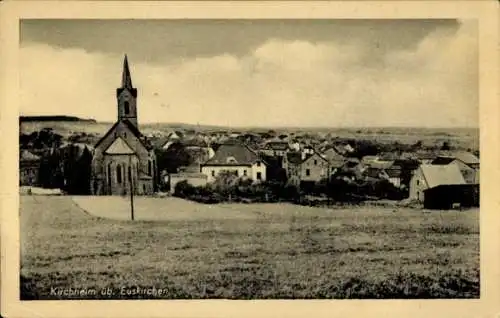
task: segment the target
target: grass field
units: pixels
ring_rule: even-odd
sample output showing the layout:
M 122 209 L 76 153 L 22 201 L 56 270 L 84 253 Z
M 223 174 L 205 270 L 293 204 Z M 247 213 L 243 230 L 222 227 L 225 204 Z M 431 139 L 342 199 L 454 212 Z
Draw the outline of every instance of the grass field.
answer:
M 262 205 L 202 205 L 190 202 L 165 199 L 137 200 L 138 221 L 118 220 L 127 213 L 119 204 L 107 203 L 113 220 L 84 213 L 68 196 L 21 196 L 21 299 L 114 298 L 226 298 L 237 299 L 260 298 L 479 298 L 479 210 L 426 213 L 418 210 L 378 208 L 332 210 L 280 204 Z M 66 288 L 93 290 L 110 289 L 112 293 L 69 296 L 56 293 Z M 163 294 L 145 295 L 139 293 L 123 295 L 137 291 L 134 287 L 162 289 Z M 156 221 L 141 220 L 142 211 L 155 209 Z M 106 210 L 101 203 L 100 210 L 87 204 L 99 214 Z

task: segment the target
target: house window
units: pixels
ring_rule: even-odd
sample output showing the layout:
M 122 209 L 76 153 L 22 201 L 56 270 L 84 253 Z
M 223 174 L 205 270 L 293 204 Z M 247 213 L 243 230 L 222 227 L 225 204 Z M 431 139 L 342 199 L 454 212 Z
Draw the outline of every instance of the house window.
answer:
M 256 176 L 257 180 L 262 180 L 262 176 L 261 172 L 257 172 Z
M 419 184 L 419 180 L 417 178 L 416 183 L 418 187 Z
M 126 132 L 124 132 L 124 138 L 128 137 L 127 136 Z
M 130 166 L 128 168 L 128 179 L 131 183 L 132 177 L 132 170 Z
M 126 101 L 124 103 L 124 109 L 125 115 L 128 115 L 130 111 L 129 103 L 130 102 Z
M 145 195 L 146 191 L 146 186 L 147 185 L 143 184 L 143 192 Z
M 256 163 L 257 167 L 260 167 L 261 165 L 260 161 L 257 161 Z
M 235 176 L 239 176 L 239 172 L 237 169 L 235 172 Z
M 317 165 L 317 160 L 314 160 L 314 165 Z
M 237 162 L 235 158 L 233 157 L 228 157 L 226 160 L 227 163 L 235 163 Z
M 243 170 L 243 175 L 246 176 L 247 176 L 247 170 Z
M 116 172 L 117 183 L 121 183 L 122 181 L 122 174 L 121 165 L 117 165 Z
M 310 169 L 306 169 L 306 176 L 310 176 Z
M 148 175 L 150 175 L 151 177 L 152 173 L 152 167 L 151 160 L 148 160 Z
M 215 177 L 215 170 L 212 170 L 211 173 L 212 177 Z

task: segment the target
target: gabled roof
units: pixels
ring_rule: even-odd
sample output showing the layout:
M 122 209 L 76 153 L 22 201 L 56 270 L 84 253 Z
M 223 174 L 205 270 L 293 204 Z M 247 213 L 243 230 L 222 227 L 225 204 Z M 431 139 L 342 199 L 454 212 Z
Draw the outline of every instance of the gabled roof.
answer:
M 451 159 L 457 159 L 468 165 L 475 164 L 479 164 L 479 158 L 477 157 L 473 154 L 469 152 L 463 151 L 457 151 L 459 152 L 448 153 L 444 153 L 439 155 L 438 158 L 442 158 L 442 159 L 446 158 Z
M 449 185 L 464 184 L 466 183 L 460 170 L 457 165 L 438 165 L 422 164 L 420 168 L 426 181 L 429 188 L 432 188 L 441 185 Z
M 113 142 L 104 152 L 107 154 L 135 154 L 134 150 L 130 148 L 126 142 L 120 137 L 117 137 Z
M 239 144 L 222 144 L 218 148 L 213 157 L 202 165 L 224 165 L 231 166 L 246 165 L 250 165 L 259 160 L 260 160 L 258 156 L 255 152 L 245 145 Z
M 479 164 L 480 162 L 479 158 L 477 157 L 473 154 L 472 153 L 463 151 L 464 152 L 457 152 L 453 154 L 454 157 L 459 160 L 469 165 L 470 164 Z
M 330 161 L 331 160 L 343 160 L 346 158 L 341 154 L 333 147 L 328 147 L 323 151 L 322 156 L 326 159 Z
M 289 148 L 289 142 L 278 138 L 273 138 L 265 143 L 264 148 L 264 149 L 281 150 L 285 150 Z
M 307 156 L 306 157 L 303 161 L 304 162 L 308 161 L 311 158 L 316 156 L 317 157 L 326 162 L 328 162 L 328 160 L 323 157 L 319 152 L 315 151 L 313 153 Z
M 128 120 L 127 119 L 124 119 L 117 121 L 96 144 L 93 148 L 96 148 L 113 132 L 120 123 L 121 123 L 125 124 L 135 137 L 138 138 L 141 143 L 147 150 L 151 150 L 152 146 L 145 143 L 144 139 L 145 137 L 140 132 L 137 127 Z
M 455 160 L 456 160 L 455 158 L 451 157 L 447 157 L 439 156 L 431 162 L 431 164 L 438 165 L 445 165 L 449 164 Z

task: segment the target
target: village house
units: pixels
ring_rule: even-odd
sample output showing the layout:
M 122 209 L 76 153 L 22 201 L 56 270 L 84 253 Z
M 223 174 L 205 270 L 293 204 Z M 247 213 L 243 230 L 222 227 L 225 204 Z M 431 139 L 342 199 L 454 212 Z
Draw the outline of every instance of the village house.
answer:
M 169 147 L 173 144 L 179 142 L 182 138 L 183 134 L 179 132 L 174 131 L 169 133 L 166 137 L 160 138 L 155 142 L 154 147 L 157 149 L 164 150 L 168 150 Z
M 300 178 L 301 182 L 315 182 L 319 181 L 324 178 L 328 177 L 329 165 L 328 160 L 327 160 L 317 152 L 315 152 L 309 156 L 301 163 L 300 168 Z
M 447 185 L 445 186 L 454 185 L 461 185 L 466 184 L 466 182 L 462 175 L 458 166 L 456 165 L 441 165 L 421 164 L 415 172 L 410 182 L 409 197 L 412 200 L 423 202 L 425 198 L 424 191 L 438 186 Z
M 362 165 L 359 159 L 355 158 L 346 158 L 344 165 L 338 169 L 337 170 L 334 175 L 335 178 L 341 178 L 345 180 L 349 180 L 351 181 L 355 180 L 359 180 L 363 178 L 363 172 L 364 172 L 366 168 Z
M 155 191 L 157 183 L 157 171 L 156 158 L 152 146 L 146 139 L 139 130 L 137 112 L 137 89 L 133 87 L 127 57 L 126 55 L 124 59 L 121 87 L 116 90 L 116 95 L 118 107 L 118 120 L 96 144 L 92 164 L 91 193 L 97 195 L 121 195 L 130 193 L 130 188 L 136 194 L 151 194 Z
M 373 178 L 387 180 L 396 187 L 401 187 L 401 166 L 395 165 L 394 161 L 379 161 L 377 162 L 373 162 L 363 171 L 363 175 L 368 176 L 366 177 Z
M 348 143 L 343 142 L 339 143 L 335 143 L 334 146 L 335 150 L 340 154 L 342 155 L 346 155 L 353 152 L 354 152 L 355 149 Z
M 199 138 L 192 138 L 184 140 L 180 142 L 183 146 L 186 151 L 190 156 L 195 164 L 201 164 L 212 158 L 215 154 L 215 151 L 209 146 L 207 142 Z
M 328 166 L 331 174 L 335 173 L 336 171 L 342 167 L 345 163 L 346 158 L 341 154 L 339 153 L 335 147 L 327 147 L 326 150 L 320 155 L 328 161 Z
M 295 185 L 300 185 L 300 179 L 301 165 L 303 160 L 300 152 L 295 151 L 293 152 L 288 152 L 284 158 L 283 163 L 283 168 L 286 172 L 288 183 Z
M 256 182 L 266 181 L 266 165 L 257 154 L 257 153 L 245 145 L 234 143 L 220 145 L 211 159 L 201 165 L 201 172 L 207 176 L 207 182 L 213 182 L 221 171 L 229 171 L 234 173 L 238 177 L 250 179 Z
M 398 187 L 398 188 L 402 186 L 401 178 L 402 172 L 401 168 L 393 165 L 388 169 L 384 170 L 388 178 L 388 181 L 396 187 Z
M 303 160 L 312 155 L 316 152 L 315 148 L 314 147 L 308 143 L 306 144 L 301 144 L 302 160 L 303 158 Z
M 170 192 L 174 193 L 176 185 L 180 182 L 185 181 L 189 184 L 193 186 L 203 186 L 207 184 L 208 176 L 201 172 L 201 168 L 200 165 L 195 164 L 190 166 L 180 168 L 178 172 L 169 175 L 165 173 L 163 182 L 166 184 L 169 184 Z
M 19 161 L 20 185 L 23 186 L 33 186 L 37 185 L 40 166 L 41 158 L 27 150 L 20 150 L 20 157 Z
M 465 163 L 463 161 L 451 156 L 439 156 L 431 162 L 434 165 L 457 165 L 464 179 L 467 183 L 472 184 L 479 183 L 479 171 L 477 171 Z
M 275 138 L 271 140 L 265 143 L 265 144 L 260 151 L 263 154 L 267 156 L 282 157 L 284 157 L 287 152 L 288 152 L 290 148 L 289 143 L 278 138 Z

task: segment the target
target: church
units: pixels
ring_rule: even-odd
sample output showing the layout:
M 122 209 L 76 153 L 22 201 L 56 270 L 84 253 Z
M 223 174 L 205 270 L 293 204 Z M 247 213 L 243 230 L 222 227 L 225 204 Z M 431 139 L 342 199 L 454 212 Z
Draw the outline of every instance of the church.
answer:
M 137 89 L 133 87 L 127 58 L 125 54 L 123 67 L 121 87 L 116 90 L 116 94 L 118 110 L 118 117 L 116 122 L 102 138 L 96 143 L 92 163 L 91 193 L 95 195 L 129 195 L 131 190 L 136 195 L 148 195 L 156 192 L 157 180 L 157 169 L 155 153 L 152 146 L 139 130 L 138 121 L 137 96 Z

